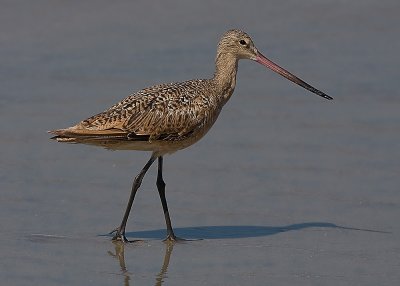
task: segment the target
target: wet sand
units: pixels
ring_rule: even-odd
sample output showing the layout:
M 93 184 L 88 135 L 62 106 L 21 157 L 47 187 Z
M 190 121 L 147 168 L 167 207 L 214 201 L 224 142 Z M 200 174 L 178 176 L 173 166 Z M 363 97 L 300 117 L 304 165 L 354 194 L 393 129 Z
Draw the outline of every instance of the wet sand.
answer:
M 203 1 L 198 3 L 130 2 L 87 1 L 83 3 L 56 3 L 52 1 L 18 2 L 1 3 L 0 16 L 0 227 L 0 279 L 6 285 L 363 285 L 396 285 L 400 280 L 400 177 L 400 98 L 398 89 L 400 50 L 398 1 L 288 1 L 280 3 L 225 1 Z M 148 159 L 149 153 L 108 151 L 90 146 L 59 144 L 48 139 L 47 130 L 69 126 L 108 107 L 136 90 L 157 83 L 209 77 L 213 74 L 216 44 L 222 33 L 229 28 L 241 28 L 252 36 L 259 50 L 285 68 L 334 97 L 334 102 L 323 100 L 251 61 L 240 62 L 236 90 L 209 134 L 196 145 L 166 158 L 164 163 L 168 202 L 176 235 L 195 240 L 170 246 L 161 241 L 165 235 L 164 219 L 155 185 L 156 167 L 150 169 L 136 198 L 127 228 L 129 238 L 145 241 L 124 246 L 111 242 L 108 233 L 120 223 L 129 194 L 132 180 Z

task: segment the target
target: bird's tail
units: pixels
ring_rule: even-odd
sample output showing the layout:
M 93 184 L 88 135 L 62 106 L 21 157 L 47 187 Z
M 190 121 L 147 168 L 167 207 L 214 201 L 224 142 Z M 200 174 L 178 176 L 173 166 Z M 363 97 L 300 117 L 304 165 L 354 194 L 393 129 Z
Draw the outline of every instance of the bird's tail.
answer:
M 60 129 L 48 131 L 48 133 L 56 135 L 50 138 L 59 142 L 74 143 L 89 143 L 92 141 L 112 139 L 121 139 L 126 138 L 126 132 L 119 132 L 108 130 L 88 130 L 82 129 L 68 128 L 66 129 Z

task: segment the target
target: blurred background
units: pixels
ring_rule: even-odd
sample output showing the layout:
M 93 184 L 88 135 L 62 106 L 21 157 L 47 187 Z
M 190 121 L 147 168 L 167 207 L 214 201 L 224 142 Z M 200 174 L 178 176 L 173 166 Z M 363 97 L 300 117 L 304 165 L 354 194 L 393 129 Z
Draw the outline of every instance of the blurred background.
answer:
M 152 285 L 288 285 L 394 285 L 399 281 L 400 181 L 400 101 L 398 87 L 400 56 L 399 17 L 400 3 L 394 0 L 370 1 L 190 1 L 44 1 L 0 1 L 0 252 L 0 276 L 7 285 L 35 284 L 48 285 L 94 284 L 99 285 Z M 129 238 L 145 238 L 145 242 L 123 247 L 112 244 L 106 234 L 119 224 L 129 195 L 132 180 L 151 155 L 141 152 L 114 152 L 88 146 L 60 144 L 50 140 L 46 131 L 70 126 L 109 107 L 135 91 L 154 84 L 213 76 L 216 46 L 221 35 L 230 28 L 242 29 L 251 35 L 257 47 L 264 55 L 335 99 L 327 101 L 295 85 L 252 61 L 240 61 L 236 90 L 211 131 L 196 145 L 165 158 L 165 178 L 172 221 L 179 236 L 201 240 L 168 247 L 161 241 L 165 235 L 162 211 L 155 185 L 156 167 L 148 173 L 136 198 L 127 229 Z

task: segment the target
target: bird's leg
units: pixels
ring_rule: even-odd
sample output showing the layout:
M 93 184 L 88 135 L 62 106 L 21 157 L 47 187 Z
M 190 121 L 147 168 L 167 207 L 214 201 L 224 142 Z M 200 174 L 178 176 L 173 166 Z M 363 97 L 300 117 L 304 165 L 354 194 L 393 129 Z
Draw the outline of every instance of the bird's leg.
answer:
M 126 225 L 130 212 L 136 193 L 140 186 L 142 182 L 142 180 L 144 176 L 156 158 L 156 156 L 152 155 L 152 156 L 146 164 L 141 171 L 135 178 L 133 183 L 131 192 L 127 207 L 123 218 L 120 226 L 110 233 L 115 233 L 115 234 L 112 239 L 118 241 L 129 242 L 125 235 L 125 231 Z
M 162 173 L 163 165 L 163 157 L 159 155 L 158 160 L 158 170 L 157 179 L 156 183 L 159 194 L 161 201 L 165 218 L 167 229 L 167 236 L 165 240 L 166 241 L 173 241 L 182 240 L 175 236 L 171 223 L 171 219 L 170 218 L 166 199 L 165 194 L 165 187 L 166 185 L 163 179 Z

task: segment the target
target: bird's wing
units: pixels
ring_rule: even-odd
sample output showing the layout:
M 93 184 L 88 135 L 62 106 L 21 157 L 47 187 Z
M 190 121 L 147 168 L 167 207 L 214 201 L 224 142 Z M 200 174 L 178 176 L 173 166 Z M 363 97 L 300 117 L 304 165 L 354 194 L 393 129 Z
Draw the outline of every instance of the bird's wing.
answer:
M 87 134 L 103 134 L 109 136 L 115 135 L 119 136 L 123 133 L 133 136 L 148 136 L 152 139 L 172 139 L 181 137 L 191 133 L 197 128 L 201 128 L 212 117 L 210 112 L 218 107 L 214 97 L 207 94 L 211 91 L 208 80 L 193 80 L 180 83 L 159 85 L 144 89 L 126 98 L 109 109 L 101 113 L 91 117 L 77 124 L 76 128 Z

